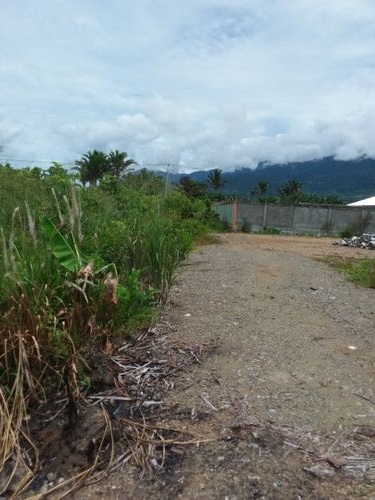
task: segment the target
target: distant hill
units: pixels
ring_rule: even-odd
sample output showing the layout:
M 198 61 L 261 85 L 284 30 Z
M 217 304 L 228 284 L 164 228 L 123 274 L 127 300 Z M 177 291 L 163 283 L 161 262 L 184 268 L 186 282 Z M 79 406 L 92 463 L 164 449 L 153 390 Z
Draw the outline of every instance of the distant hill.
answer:
M 223 173 L 223 177 L 227 182 L 221 191 L 241 197 L 247 197 L 252 189 L 256 187 L 260 181 L 266 181 L 270 183 L 269 194 L 276 194 L 279 187 L 290 179 L 294 179 L 302 183 L 302 189 L 306 192 L 320 194 L 336 194 L 348 202 L 357 200 L 375 195 L 375 159 L 364 158 L 356 160 L 346 161 L 335 160 L 332 156 L 323 159 L 304 162 L 299 162 L 284 164 L 261 164 L 256 169 L 244 168 L 231 172 Z M 198 171 L 188 175 L 193 179 L 199 181 L 206 181 L 209 171 Z M 172 174 L 169 181 L 177 183 L 182 174 Z

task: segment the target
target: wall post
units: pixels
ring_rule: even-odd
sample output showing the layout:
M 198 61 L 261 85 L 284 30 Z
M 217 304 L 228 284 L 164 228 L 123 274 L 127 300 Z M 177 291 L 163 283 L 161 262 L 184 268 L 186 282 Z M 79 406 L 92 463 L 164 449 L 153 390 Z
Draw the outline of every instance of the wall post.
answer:
M 330 205 L 328 208 L 328 213 L 327 230 L 327 234 L 330 235 L 332 231 L 333 226 L 332 225 L 332 208 Z
M 292 231 L 294 235 L 296 231 L 296 214 L 297 206 L 295 203 L 293 207 L 292 225 Z
M 263 228 L 267 227 L 267 210 L 268 206 L 266 201 L 264 204 L 263 213 L 263 224 L 262 222 Z
M 237 230 L 238 212 L 238 201 L 236 198 L 233 203 L 233 216 L 232 225 L 232 229 L 235 233 Z

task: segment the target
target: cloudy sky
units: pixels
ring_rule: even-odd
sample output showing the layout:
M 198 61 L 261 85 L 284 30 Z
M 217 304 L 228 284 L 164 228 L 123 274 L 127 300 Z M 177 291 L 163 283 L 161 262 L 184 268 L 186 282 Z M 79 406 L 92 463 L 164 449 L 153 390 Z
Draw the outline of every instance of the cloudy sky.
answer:
M 255 166 L 259 161 L 282 162 L 307 160 L 332 155 L 343 160 L 365 155 L 375 156 L 375 0 L 105 0 L 0 0 L 1 14 L 0 48 L 0 143 L 4 148 L 0 155 L 1 160 L 11 158 L 13 165 L 32 165 L 31 160 L 63 162 L 67 166 L 90 149 L 126 151 L 141 164 L 169 163 L 190 170 L 213 168 L 229 169 L 238 166 Z

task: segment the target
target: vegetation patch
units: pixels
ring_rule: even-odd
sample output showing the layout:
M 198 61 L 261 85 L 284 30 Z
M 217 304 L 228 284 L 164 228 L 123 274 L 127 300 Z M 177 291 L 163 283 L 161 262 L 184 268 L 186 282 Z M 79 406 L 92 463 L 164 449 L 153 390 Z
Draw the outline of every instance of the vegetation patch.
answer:
M 63 417 L 64 426 L 71 430 L 76 426 L 80 403 L 104 385 L 107 377 L 97 377 L 98 359 L 109 353 L 119 340 L 150 327 L 157 316 L 158 306 L 166 303 L 179 263 L 185 259 L 199 236 L 207 239 L 210 232 L 221 227 L 208 198 L 189 196 L 180 188 L 166 194 L 163 179 L 150 172 L 127 172 L 134 161 L 118 151 L 106 155 L 94 150 L 76 162 L 78 174 L 69 174 L 57 163 L 45 171 L 38 168 L 13 170 L 9 165 L 0 166 L 0 192 L 2 199 L 0 222 L 1 259 L 0 310 L 0 491 L 10 495 L 18 495 L 33 478 L 40 466 L 40 454 L 44 445 L 35 438 L 35 423 L 40 424 L 40 415 L 50 411 L 50 405 L 57 393 L 62 403 L 46 420 Z M 110 428 L 108 417 L 103 412 L 107 436 Z M 103 441 L 98 448 L 107 447 L 107 441 Z
M 359 285 L 368 288 L 375 288 L 375 259 L 372 257 L 358 258 L 334 256 L 331 256 L 320 259 L 332 266 L 337 270 L 345 274 L 350 280 Z

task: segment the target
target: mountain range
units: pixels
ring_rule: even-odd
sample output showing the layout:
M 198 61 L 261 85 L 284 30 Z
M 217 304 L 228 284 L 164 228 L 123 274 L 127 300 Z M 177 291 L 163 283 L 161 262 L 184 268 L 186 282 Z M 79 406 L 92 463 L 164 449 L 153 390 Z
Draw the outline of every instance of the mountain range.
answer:
M 279 187 L 292 179 L 299 181 L 304 192 L 320 194 L 334 194 L 339 196 L 346 202 L 351 202 L 375 195 L 375 159 L 363 158 L 347 161 L 337 160 L 331 156 L 326 158 L 304 162 L 299 162 L 284 164 L 260 164 L 254 169 L 244 167 L 230 172 L 223 172 L 223 177 L 225 184 L 220 191 L 230 195 L 241 197 L 248 197 L 250 193 L 262 180 L 269 183 L 268 195 L 277 194 Z M 187 175 L 195 181 L 206 181 L 210 171 L 197 171 Z M 170 182 L 177 183 L 182 174 L 170 174 Z

